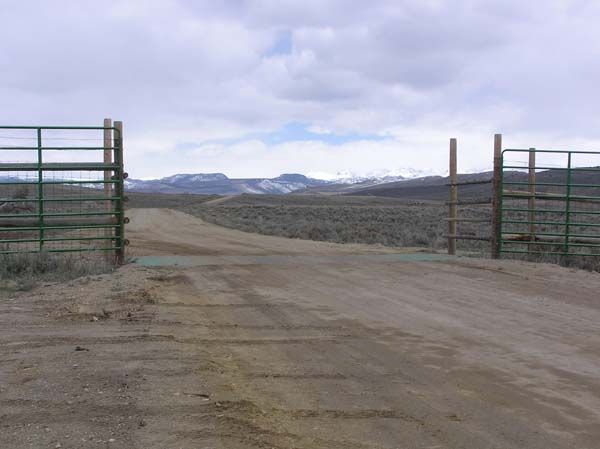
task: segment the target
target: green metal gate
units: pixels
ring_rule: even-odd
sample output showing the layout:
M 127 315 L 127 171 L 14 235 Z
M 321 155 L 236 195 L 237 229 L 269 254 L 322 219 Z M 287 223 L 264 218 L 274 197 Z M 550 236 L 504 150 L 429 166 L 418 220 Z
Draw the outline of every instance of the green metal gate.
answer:
M 105 121 L 105 126 L 68 127 L 50 126 L 0 126 L 0 254 L 47 252 L 101 252 L 115 255 L 117 264 L 123 262 L 125 244 L 124 227 L 126 220 L 124 213 L 124 180 L 127 176 L 123 168 L 123 152 L 122 123 Z
M 500 253 L 542 256 L 600 256 L 600 166 L 595 166 L 590 161 L 600 161 L 600 152 L 549 150 L 532 149 L 507 149 L 502 151 L 500 185 L 497 194 L 499 205 L 498 211 L 499 229 L 498 249 Z

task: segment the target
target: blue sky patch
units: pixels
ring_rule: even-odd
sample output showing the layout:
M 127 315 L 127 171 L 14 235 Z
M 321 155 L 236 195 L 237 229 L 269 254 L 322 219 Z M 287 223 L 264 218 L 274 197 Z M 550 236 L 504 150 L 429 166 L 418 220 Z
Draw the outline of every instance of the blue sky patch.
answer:
M 291 122 L 286 124 L 277 130 L 263 133 L 250 133 L 238 138 L 209 140 L 198 143 L 187 142 L 183 142 L 176 145 L 176 149 L 181 150 L 191 150 L 199 146 L 212 144 L 229 146 L 252 140 L 262 141 L 265 145 L 272 146 L 289 142 L 307 142 L 309 141 L 325 143 L 331 145 L 341 145 L 347 143 L 359 141 L 381 141 L 389 139 L 389 137 L 373 134 L 349 133 L 340 134 L 332 133 L 317 133 L 309 130 L 310 125 L 297 122 Z
M 274 145 L 288 142 L 307 141 L 316 141 L 326 143 L 332 145 L 340 145 L 355 141 L 362 141 L 366 140 L 373 141 L 378 141 L 385 140 L 387 137 L 371 134 L 349 133 L 342 134 L 330 133 L 316 133 L 309 130 L 310 125 L 296 122 L 292 122 L 285 125 L 278 130 L 268 133 L 258 134 L 254 137 L 268 145 Z
M 292 35 L 291 31 L 287 30 L 279 33 L 278 37 L 273 46 L 266 52 L 266 56 L 286 55 L 292 53 Z

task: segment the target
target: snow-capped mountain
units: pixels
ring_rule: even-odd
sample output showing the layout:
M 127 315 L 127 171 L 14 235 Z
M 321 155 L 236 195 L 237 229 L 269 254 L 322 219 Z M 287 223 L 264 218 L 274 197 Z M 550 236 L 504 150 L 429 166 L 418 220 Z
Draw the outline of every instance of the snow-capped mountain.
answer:
M 126 180 L 126 188 L 131 191 L 165 193 L 191 193 L 232 195 L 245 193 L 254 194 L 285 194 L 304 190 L 308 188 L 329 185 L 367 186 L 400 181 L 431 175 L 431 172 L 406 168 L 375 171 L 361 174 L 346 171 L 334 174 L 319 172 L 310 173 L 306 176 L 301 174 L 284 174 L 275 178 L 264 178 L 234 179 L 220 173 L 177 174 L 160 179 L 145 180 L 135 179 Z
M 285 174 L 275 178 L 232 179 L 221 173 L 211 173 L 209 174 L 179 174 L 155 180 L 143 180 L 129 179 L 125 181 L 126 190 L 140 192 L 173 193 L 186 193 L 232 195 L 245 193 L 256 194 L 285 194 L 315 186 L 327 184 L 327 181 L 314 179 L 298 174 Z
M 409 168 L 399 168 L 395 169 L 388 169 L 372 171 L 360 174 L 348 171 L 341 171 L 334 174 L 323 172 L 311 172 L 306 175 L 311 178 L 326 180 L 338 184 L 351 184 L 366 183 L 375 184 L 400 181 L 404 180 L 436 175 L 439 174 L 429 170 L 420 170 Z
M 159 179 L 125 179 L 125 186 L 127 190 L 137 192 L 160 193 L 177 193 L 231 195 L 247 193 L 252 194 L 287 194 L 312 188 L 330 186 L 334 190 L 341 188 L 341 190 L 360 188 L 392 182 L 403 181 L 430 175 L 430 172 L 411 169 L 398 169 L 376 171 L 360 174 L 346 171 L 333 174 L 318 172 L 310 173 L 306 176 L 301 174 L 284 174 L 274 178 L 229 178 L 223 173 L 176 174 Z M 82 187 L 93 188 L 102 188 L 99 184 L 86 184 Z M 0 182 L 10 182 L 9 178 L 0 177 Z

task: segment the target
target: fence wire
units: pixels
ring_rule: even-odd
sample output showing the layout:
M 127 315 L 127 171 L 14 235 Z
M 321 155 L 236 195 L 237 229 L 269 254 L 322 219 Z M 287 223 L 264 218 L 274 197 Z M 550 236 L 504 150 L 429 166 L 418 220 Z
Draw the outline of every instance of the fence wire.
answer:
M 122 140 L 119 132 L 114 128 L 92 127 L 68 128 L 42 127 L 0 127 L 0 218 L 0 253 L 58 252 L 121 253 L 125 243 L 123 233 L 123 191 Z M 105 131 L 111 136 L 106 141 Z M 105 153 L 111 154 L 107 160 Z
M 562 258 L 585 257 L 600 258 L 600 153 L 556 150 L 523 150 L 505 150 L 503 154 L 502 188 L 501 195 L 501 229 L 500 252 L 512 256 L 533 256 L 542 260 L 554 257 Z M 531 151 L 535 153 L 532 167 L 523 160 Z

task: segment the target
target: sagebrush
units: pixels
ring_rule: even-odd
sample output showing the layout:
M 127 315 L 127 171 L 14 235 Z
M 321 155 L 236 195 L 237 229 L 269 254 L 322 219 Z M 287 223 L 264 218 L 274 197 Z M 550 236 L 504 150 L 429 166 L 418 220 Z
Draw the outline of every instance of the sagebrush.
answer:
M 397 200 L 366 198 L 315 197 L 306 195 L 273 198 L 244 196 L 214 206 L 201 204 L 183 206 L 179 209 L 215 224 L 248 232 L 304 239 L 342 243 L 378 244 L 395 247 L 420 247 L 440 250 L 447 247 L 447 208 L 444 204 L 427 202 L 401 202 Z M 460 232 L 469 235 L 489 235 L 489 226 L 465 223 Z M 461 247 L 464 251 L 489 252 L 489 243 L 466 240 Z M 486 218 L 491 215 L 488 207 L 464 209 L 463 216 L 471 218 Z M 284 204 L 289 198 L 290 204 Z
M 87 275 L 94 275 L 109 272 L 114 269 L 114 265 L 100 257 L 87 257 L 62 254 L 53 254 L 43 252 L 28 254 L 0 254 L 0 281 L 4 281 L 0 286 L 6 290 L 28 290 L 40 282 L 63 282 Z

